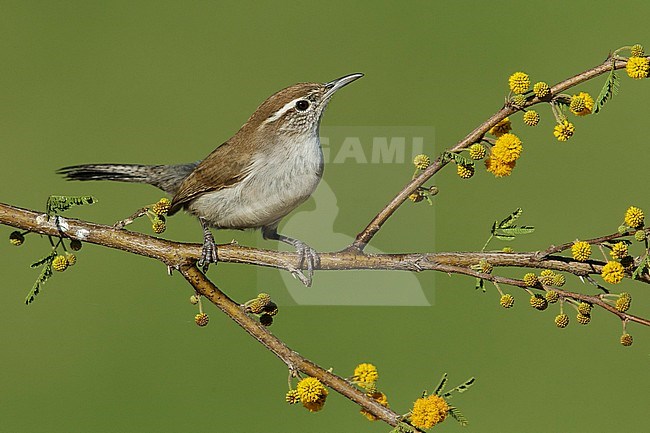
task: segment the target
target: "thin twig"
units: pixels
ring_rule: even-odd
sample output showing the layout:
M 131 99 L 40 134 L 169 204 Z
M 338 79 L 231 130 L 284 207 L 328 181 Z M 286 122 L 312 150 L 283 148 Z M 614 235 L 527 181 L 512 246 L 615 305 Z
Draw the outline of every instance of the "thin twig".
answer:
M 356 237 L 355 241 L 347 248 L 362 251 L 383 225 L 419 186 L 420 187 L 450 162 L 445 162 L 439 157 L 417 177 L 409 182 L 404 187 L 370 222 Z M 458 152 L 477 142 L 495 125 L 502 120 L 520 110 L 541 103 L 547 103 L 548 99 L 535 97 L 521 107 L 514 107 L 507 104 L 488 119 L 476 128 L 449 150 L 451 152 Z M 553 95 L 560 93 L 574 86 L 615 69 L 625 68 L 627 62 L 623 60 L 612 61 L 609 57 L 603 63 L 556 84 L 550 89 Z

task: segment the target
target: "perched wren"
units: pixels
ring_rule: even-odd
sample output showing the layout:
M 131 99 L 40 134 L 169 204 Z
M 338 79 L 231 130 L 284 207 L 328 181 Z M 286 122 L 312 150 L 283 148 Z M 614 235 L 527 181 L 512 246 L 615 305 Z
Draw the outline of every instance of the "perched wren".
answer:
M 294 246 L 299 256 L 299 267 L 286 267 L 306 285 L 310 286 L 317 257 L 315 250 L 303 242 L 277 233 L 280 220 L 309 198 L 316 188 L 323 175 L 323 156 L 319 138 L 319 126 L 322 115 L 334 92 L 364 75 L 357 72 L 326 83 L 298 83 L 277 92 L 262 103 L 235 135 L 218 147 L 200 162 L 173 165 L 93 164 L 64 167 L 57 171 L 69 180 L 108 180 L 151 184 L 173 196 L 169 216 L 182 209 L 198 217 L 203 228 L 204 242 L 199 265 L 205 267 L 217 261 L 217 248 L 209 227 L 220 229 L 239 229 L 260 228 L 265 239 L 277 240 Z M 301 273 L 300 268 L 306 268 L 307 276 Z

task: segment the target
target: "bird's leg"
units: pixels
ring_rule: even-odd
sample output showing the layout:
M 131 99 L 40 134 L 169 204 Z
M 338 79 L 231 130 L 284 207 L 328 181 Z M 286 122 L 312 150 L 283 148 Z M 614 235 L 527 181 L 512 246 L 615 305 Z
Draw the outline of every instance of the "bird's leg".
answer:
M 277 227 L 263 227 L 262 230 L 263 237 L 266 239 L 275 240 L 291 245 L 295 248 L 298 255 L 298 268 L 289 265 L 286 269 L 302 282 L 305 286 L 310 287 L 312 283 L 313 272 L 315 267 L 319 262 L 319 258 L 317 252 L 307 244 L 302 241 L 282 235 L 277 232 Z M 299 270 L 306 266 L 307 274 L 306 276 Z
M 203 244 L 201 257 L 197 263 L 202 268 L 204 272 L 207 272 L 210 263 L 218 263 L 217 246 L 214 240 L 213 236 L 207 223 L 203 218 L 198 218 L 201 224 L 203 229 Z

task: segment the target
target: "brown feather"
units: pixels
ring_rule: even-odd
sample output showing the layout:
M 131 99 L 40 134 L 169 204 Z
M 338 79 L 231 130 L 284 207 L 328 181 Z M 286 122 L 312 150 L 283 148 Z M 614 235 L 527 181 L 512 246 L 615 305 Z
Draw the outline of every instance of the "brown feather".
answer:
M 199 164 L 182 183 L 172 200 L 170 215 L 176 212 L 198 196 L 208 192 L 219 190 L 233 185 L 242 180 L 248 172 L 247 168 L 252 164 L 252 149 L 248 146 L 236 146 L 236 136 L 218 147 L 203 160 Z

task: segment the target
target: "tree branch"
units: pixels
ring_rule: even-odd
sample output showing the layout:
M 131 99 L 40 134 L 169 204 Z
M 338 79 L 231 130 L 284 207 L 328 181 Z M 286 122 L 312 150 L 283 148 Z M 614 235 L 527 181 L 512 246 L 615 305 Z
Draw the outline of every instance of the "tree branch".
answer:
M 374 415 L 392 426 L 396 426 L 400 419 L 400 415 L 378 403 L 342 378 L 308 360 L 292 350 L 257 321 L 247 315 L 243 309 L 218 288 L 192 263 L 188 263 L 181 266 L 180 271 L 185 278 L 195 289 L 199 293 L 209 300 L 253 337 L 283 361 L 291 371 L 300 371 L 310 376 L 318 378 L 321 382 L 343 395 Z
M 407 199 L 414 192 L 450 162 L 444 162 L 440 156 L 433 163 L 418 176 L 409 182 L 370 222 L 363 231 L 358 234 L 349 249 L 363 250 L 384 224 Z M 541 98 L 535 97 L 520 107 L 507 104 L 466 136 L 450 149 L 450 152 L 457 152 L 464 149 L 477 142 L 494 126 L 502 120 L 518 111 L 536 104 L 548 102 L 548 98 Z M 599 65 L 558 83 L 551 88 L 551 95 L 555 95 L 586 81 L 615 69 L 624 68 L 628 62 L 624 60 L 612 60 L 610 55 L 606 60 Z

